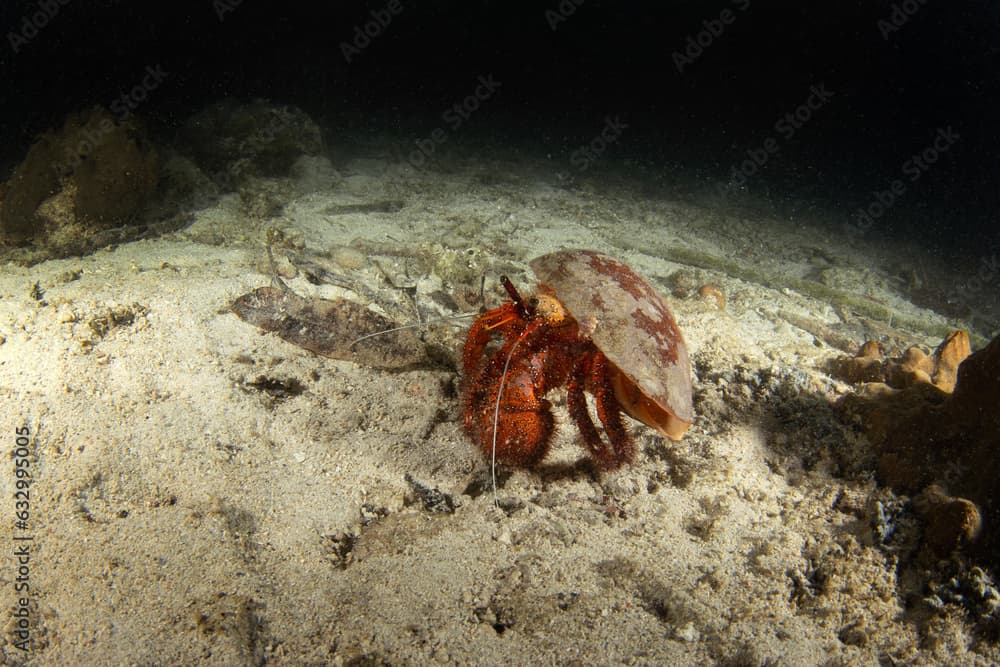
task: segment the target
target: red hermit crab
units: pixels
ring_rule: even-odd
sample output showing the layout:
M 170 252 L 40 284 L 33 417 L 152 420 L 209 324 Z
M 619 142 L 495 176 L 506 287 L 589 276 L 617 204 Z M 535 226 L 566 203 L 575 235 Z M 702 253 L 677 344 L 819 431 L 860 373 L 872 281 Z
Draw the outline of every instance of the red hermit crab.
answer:
M 533 466 L 547 455 L 554 426 L 551 404 L 543 397 L 556 387 L 567 386 L 567 407 L 597 468 L 611 470 L 634 460 L 634 445 L 621 417 L 623 412 L 677 441 L 693 422 L 690 365 L 683 338 L 667 306 L 653 288 L 624 263 L 592 250 L 554 252 L 532 260 L 531 266 L 540 282 L 537 296 L 525 300 L 506 277 L 500 279 L 511 300 L 482 314 L 471 327 L 464 348 L 465 431 L 487 456 L 507 465 Z M 584 392 L 592 393 L 607 441 L 602 438 L 589 412 Z M 495 336 L 502 338 L 498 349 L 486 350 Z

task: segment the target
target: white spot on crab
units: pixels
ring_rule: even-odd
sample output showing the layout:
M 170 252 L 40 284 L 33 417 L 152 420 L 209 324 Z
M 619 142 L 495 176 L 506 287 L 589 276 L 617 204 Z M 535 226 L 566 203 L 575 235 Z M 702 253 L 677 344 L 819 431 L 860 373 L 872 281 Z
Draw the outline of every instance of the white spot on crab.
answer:
M 598 320 L 594 315 L 589 315 L 578 320 L 579 332 L 581 336 L 588 339 L 592 338 L 593 333 L 596 331 L 598 324 Z

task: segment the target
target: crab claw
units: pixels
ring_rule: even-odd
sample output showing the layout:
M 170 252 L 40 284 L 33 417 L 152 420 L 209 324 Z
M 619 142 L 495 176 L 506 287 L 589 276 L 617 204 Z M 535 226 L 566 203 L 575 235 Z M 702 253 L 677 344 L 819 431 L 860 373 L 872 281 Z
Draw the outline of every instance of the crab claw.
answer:
M 496 441 L 496 460 L 502 464 L 516 466 L 533 466 L 546 456 L 554 426 L 554 422 L 548 401 L 542 401 L 543 405 L 537 410 L 515 412 L 505 411 L 503 417 L 499 422 Z M 485 456 L 491 459 L 493 455 L 493 415 L 491 410 L 480 432 L 484 436 L 479 444 Z
M 554 425 L 550 401 L 535 398 L 536 390 L 532 382 L 531 361 L 528 369 L 520 368 L 508 375 L 503 383 L 502 394 L 497 401 L 497 390 L 487 391 L 488 397 L 484 400 L 475 401 L 479 408 L 467 411 L 465 421 L 466 431 L 479 446 L 486 458 L 503 464 L 517 466 L 531 466 L 542 460 L 547 453 Z M 494 440 L 494 424 L 498 428 Z

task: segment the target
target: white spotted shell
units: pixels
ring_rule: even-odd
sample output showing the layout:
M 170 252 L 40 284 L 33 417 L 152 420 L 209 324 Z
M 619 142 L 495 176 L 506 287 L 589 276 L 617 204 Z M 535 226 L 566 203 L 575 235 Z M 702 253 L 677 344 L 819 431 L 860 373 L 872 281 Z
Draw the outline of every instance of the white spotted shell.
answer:
M 532 260 L 531 266 L 540 283 L 540 291 L 556 298 L 580 325 L 581 335 L 587 335 L 617 370 L 613 378 L 616 395 L 624 410 L 631 416 L 675 440 L 679 440 L 694 420 L 690 364 L 683 337 L 667 305 L 652 286 L 625 264 L 604 254 L 589 250 L 566 250 L 545 255 Z

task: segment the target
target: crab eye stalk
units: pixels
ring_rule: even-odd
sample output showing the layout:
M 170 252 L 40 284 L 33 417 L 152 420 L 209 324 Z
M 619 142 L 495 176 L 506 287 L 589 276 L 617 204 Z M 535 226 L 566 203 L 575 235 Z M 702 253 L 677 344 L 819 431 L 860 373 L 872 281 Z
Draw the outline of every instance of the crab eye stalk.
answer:
M 524 319 L 530 319 L 534 314 L 534 309 L 533 304 L 526 304 L 524 300 L 507 276 L 504 275 L 499 278 L 501 283 L 514 304 L 519 316 Z

